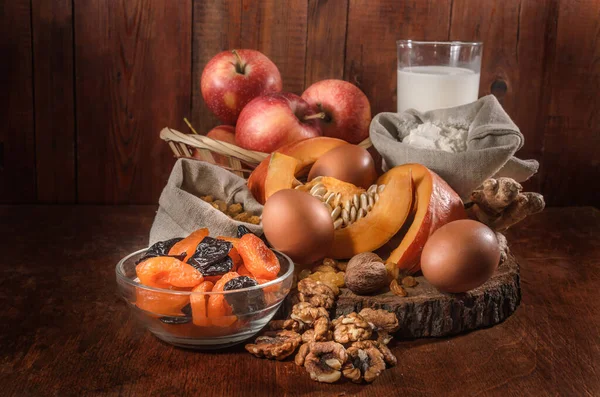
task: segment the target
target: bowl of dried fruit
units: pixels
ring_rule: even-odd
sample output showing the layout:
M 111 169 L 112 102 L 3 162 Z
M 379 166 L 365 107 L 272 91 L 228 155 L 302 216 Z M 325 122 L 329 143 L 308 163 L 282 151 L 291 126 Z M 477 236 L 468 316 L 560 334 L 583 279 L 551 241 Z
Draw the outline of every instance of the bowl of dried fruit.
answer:
M 291 288 L 293 281 L 294 265 L 290 258 L 280 252 L 269 249 L 261 239 L 243 227 L 239 237 L 209 237 L 208 229 L 199 229 L 187 237 L 158 242 L 147 249 L 137 251 L 120 260 L 116 267 L 116 278 L 120 294 L 141 324 L 158 338 L 179 347 L 198 349 L 217 349 L 240 343 L 255 335 L 271 320 Z

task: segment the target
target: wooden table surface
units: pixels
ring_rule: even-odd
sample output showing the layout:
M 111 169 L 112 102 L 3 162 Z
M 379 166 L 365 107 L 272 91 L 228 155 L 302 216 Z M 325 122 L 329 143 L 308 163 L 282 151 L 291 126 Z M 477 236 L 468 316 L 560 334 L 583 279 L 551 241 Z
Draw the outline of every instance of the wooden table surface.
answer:
M 508 234 L 509 242 L 521 265 L 523 300 L 515 314 L 499 326 L 451 338 L 391 342 L 399 363 L 370 385 L 346 383 L 330 385 L 313 382 L 305 372 L 291 361 L 277 362 L 257 359 L 238 348 L 209 353 L 182 350 L 160 342 L 135 322 L 124 302 L 117 296 L 114 272 L 116 262 L 131 251 L 144 247 L 155 210 L 153 206 L 0 206 L 0 298 L 0 395 L 34 396 L 107 395 L 145 396 L 150 395 L 272 395 L 459 396 L 490 395 L 577 396 L 600 395 L 600 211 L 592 208 L 550 209 L 525 221 Z

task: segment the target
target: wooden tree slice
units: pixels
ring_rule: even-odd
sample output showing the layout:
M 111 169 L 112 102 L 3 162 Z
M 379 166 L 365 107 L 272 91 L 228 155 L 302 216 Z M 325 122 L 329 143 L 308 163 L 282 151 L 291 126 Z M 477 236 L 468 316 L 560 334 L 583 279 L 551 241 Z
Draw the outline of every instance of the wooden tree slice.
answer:
M 449 294 L 440 292 L 421 276 L 415 277 L 419 284 L 412 288 L 405 288 L 408 293 L 407 297 L 396 296 L 390 292 L 369 296 L 358 296 L 346 288 L 342 289 L 335 308 L 335 317 L 365 308 L 385 309 L 396 313 L 400 324 L 400 329 L 394 336 L 399 338 L 440 337 L 495 325 L 509 317 L 518 307 L 521 297 L 519 267 L 513 255 L 509 254 L 507 258 L 499 267 L 495 274 L 482 286 L 463 294 Z

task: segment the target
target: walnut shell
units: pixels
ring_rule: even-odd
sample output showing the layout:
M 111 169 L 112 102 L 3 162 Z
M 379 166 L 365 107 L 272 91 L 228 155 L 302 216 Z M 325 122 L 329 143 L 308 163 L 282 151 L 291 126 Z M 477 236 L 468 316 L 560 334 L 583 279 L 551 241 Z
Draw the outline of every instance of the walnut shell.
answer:
M 382 259 L 376 254 L 368 252 L 355 255 L 348 263 L 345 275 L 345 284 L 354 293 L 360 295 L 370 294 L 379 291 L 388 285 L 389 281 L 387 271 Z

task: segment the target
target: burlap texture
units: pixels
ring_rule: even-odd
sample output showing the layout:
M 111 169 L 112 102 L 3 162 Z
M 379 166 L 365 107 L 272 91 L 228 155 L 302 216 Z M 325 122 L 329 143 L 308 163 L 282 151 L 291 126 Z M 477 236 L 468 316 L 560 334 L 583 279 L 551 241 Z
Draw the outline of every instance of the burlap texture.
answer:
M 473 103 L 453 108 L 434 110 L 423 113 L 411 109 L 403 113 L 381 113 L 375 116 L 370 126 L 370 137 L 374 146 L 381 155 L 387 168 L 408 163 L 421 163 L 441 176 L 464 200 L 468 199 L 470 193 L 490 177 L 510 177 L 520 182 L 525 181 L 538 171 L 539 163 L 535 160 L 521 160 L 513 156 L 524 145 L 524 137 L 494 96 L 488 95 Z M 463 152 L 453 153 L 438 150 L 418 148 L 401 142 L 417 124 L 428 122 L 440 123 L 457 128 L 464 128 L 468 129 L 467 150 Z
M 219 167 L 205 162 L 187 159 L 179 159 L 175 164 L 168 181 L 159 199 L 159 208 L 150 232 L 149 244 L 177 237 L 185 237 L 196 229 L 204 227 L 209 228 L 211 237 L 222 236 L 236 236 L 238 225 L 244 225 L 257 234 L 262 235 L 262 226 L 235 221 L 200 198 L 202 196 L 211 195 L 216 199 L 220 199 L 229 204 L 236 203 L 241 203 L 246 211 L 250 212 L 254 215 L 261 215 L 263 206 L 255 200 L 246 186 L 246 181 L 230 172 Z

